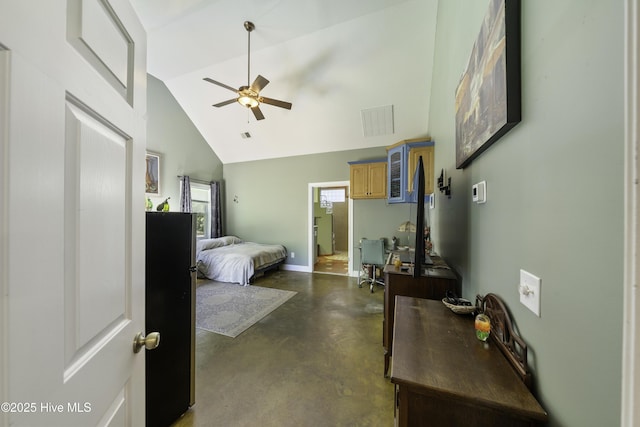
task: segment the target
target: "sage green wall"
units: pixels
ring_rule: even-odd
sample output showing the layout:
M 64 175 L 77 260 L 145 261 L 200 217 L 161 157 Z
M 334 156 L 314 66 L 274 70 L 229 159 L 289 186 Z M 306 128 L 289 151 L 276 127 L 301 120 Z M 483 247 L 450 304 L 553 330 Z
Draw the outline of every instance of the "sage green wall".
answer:
M 193 178 L 207 182 L 223 180 L 223 166 L 220 160 L 198 131 L 166 87 L 163 82 L 148 74 L 148 103 L 147 150 L 160 153 L 161 157 L 160 172 L 161 193 L 160 197 L 151 197 L 154 208 L 166 198 L 170 197 L 169 203 L 172 211 L 179 211 L 179 175 L 187 175 Z
M 623 285 L 623 79 L 624 13 L 622 0 L 550 0 L 522 1 L 522 121 L 464 170 L 455 170 L 455 146 L 454 95 L 489 1 L 447 0 L 439 3 L 429 131 L 436 142 L 435 170 L 446 169 L 453 181 L 452 199 L 437 197 L 433 231 L 436 248 L 461 274 L 464 295 L 469 298 L 494 291 L 504 299 L 528 348 L 539 399 L 550 415 L 550 426 L 614 426 L 620 424 Z M 521 268 L 542 278 L 541 317 L 537 317 L 520 304 L 517 288 Z M 472 183 L 487 180 L 487 204 L 477 206 L 469 201 Z
M 286 246 L 289 253 L 295 252 L 295 259 L 287 258 L 288 265 L 308 266 L 308 237 L 309 233 L 308 194 L 308 184 L 324 182 L 349 181 L 349 161 L 374 159 L 387 157 L 385 147 L 372 148 L 240 163 L 228 164 L 224 166 L 226 213 L 226 231 L 244 239 L 268 243 L 280 243 Z M 409 209 L 407 205 L 388 205 L 385 200 L 354 200 L 353 229 L 355 246 L 361 237 L 386 237 L 390 239 L 399 223 L 407 216 Z M 395 141 L 389 140 L 389 146 Z M 355 252 L 356 260 L 359 253 Z

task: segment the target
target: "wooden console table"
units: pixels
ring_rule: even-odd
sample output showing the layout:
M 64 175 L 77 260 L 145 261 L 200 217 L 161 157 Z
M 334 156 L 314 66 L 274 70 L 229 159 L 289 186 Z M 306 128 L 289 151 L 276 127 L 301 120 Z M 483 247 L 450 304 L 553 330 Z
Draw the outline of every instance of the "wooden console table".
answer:
M 508 427 L 544 425 L 547 419 L 546 413 L 493 341 L 481 342 L 475 336 L 473 316 L 455 314 L 438 301 L 398 296 L 395 303 L 396 317 L 394 330 L 393 359 L 390 381 L 396 385 L 395 412 L 397 426 L 467 426 Z
M 384 269 L 385 284 L 384 295 L 384 312 L 383 335 L 384 361 L 384 375 L 387 376 L 389 369 L 389 363 L 392 351 L 395 297 L 398 295 L 431 299 L 442 300 L 448 290 L 461 296 L 460 287 L 456 275 L 440 257 L 435 255 L 431 256 L 433 266 L 423 266 L 422 276 L 414 279 L 412 266 L 405 269 L 399 269 L 392 265 L 386 265 Z

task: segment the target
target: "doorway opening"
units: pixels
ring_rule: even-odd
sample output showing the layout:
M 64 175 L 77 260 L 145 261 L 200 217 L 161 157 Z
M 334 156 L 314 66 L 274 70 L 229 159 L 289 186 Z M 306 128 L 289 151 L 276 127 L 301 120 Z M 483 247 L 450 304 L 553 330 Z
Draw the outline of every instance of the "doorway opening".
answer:
M 352 224 L 352 201 L 349 196 L 349 181 L 337 181 L 335 182 L 313 183 L 309 184 L 309 263 L 312 272 L 341 275 L 349 275 L 352 270 L 352 253 L 353 239 L 351 234 Z

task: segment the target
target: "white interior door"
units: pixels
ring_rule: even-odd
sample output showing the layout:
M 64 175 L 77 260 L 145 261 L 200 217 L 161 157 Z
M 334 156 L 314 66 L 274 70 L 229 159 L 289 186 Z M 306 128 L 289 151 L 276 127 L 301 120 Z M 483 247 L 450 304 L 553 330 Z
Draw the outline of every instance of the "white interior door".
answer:
M 4 382 L 2 415 L 7 426 L 91 426 L 95 425 L 144 426 L 144 352 L 133 354 L 133 337 L 144 328 L 144 170 L 146 94 L 146 35 L 127 0 L 64 0 L 28 1 L 0 0 L 0 118 L 3 167 L 0 190 L 3 241 L 2 254 L 2 358 L 0 367 Z

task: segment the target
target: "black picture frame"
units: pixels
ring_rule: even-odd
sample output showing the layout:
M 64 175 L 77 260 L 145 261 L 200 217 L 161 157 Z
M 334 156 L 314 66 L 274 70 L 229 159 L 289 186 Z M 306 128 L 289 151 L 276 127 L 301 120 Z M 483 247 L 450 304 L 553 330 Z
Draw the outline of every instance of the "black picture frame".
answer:
M 456 167 L 460 169 L 467 166 L 495 142 L 521 121 L 521 71 L 520 0 L 491 0 L 477 39 L 473 47 L 466 70 L 462 76 L 455 93 L 456 157 Z

